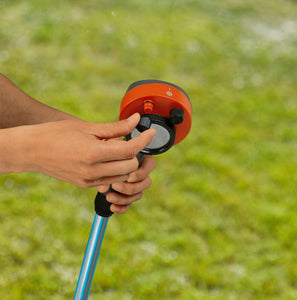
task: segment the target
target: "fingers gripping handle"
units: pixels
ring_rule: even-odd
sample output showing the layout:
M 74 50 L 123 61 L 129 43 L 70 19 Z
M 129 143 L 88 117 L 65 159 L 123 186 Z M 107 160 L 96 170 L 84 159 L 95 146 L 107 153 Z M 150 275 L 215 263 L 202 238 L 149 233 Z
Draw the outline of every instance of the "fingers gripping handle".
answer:
M 113 213 L 110 209 L 110 207 L 112 203 L 108 202 L 106 199 L 107 194 L 111 192 L 117 192 L 113 190 L 111 186 L 110 187 L 105 193 L 102 193 L 98 192 L 95 199 L 95 208 L 96 214 L 102 217 L 110 217 Z M 141 164 L 143 159 L 144 154 L 143 154 L 140 152 L 139 152 L 136 157 L 137 157 L 139 164 L 139 168 Z

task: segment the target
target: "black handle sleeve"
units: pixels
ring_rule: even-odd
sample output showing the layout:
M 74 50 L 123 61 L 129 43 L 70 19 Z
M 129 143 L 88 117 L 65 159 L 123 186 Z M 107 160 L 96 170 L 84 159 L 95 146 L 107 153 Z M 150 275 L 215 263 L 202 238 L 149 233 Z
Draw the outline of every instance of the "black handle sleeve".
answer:
M 110 217 L 113 213 L 110 209 L 111 203 L 106 200 L 106 197 L 109 192 L 115 192 L 111 187 L 104 193 L 102 193 L 98 192 L 95 199 L 95 210 L 96 214 L 102 217 Z M 144 154 L 140 152 L 137 154 L 137 158 L 139 163 L 139 168 L 141 164 L 144 156 Z

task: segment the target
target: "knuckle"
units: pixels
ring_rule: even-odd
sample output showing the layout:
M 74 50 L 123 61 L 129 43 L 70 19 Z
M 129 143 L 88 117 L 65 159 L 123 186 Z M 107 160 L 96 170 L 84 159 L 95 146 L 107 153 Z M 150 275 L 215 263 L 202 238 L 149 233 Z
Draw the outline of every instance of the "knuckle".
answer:
M 88 145 L 88 147 L 85 147 L 85 149 L 83 159 L 84 159 L 84 163 L 88 165 L 94 164 L 98 159 L 98 149 L 93 145 Z
M 83 167 L 82 174 L 83 178 L 86 180 L 94 180 L 95 178 L 99 178 L 100 176 L 100 174 L 96 173 L 95 172 L 93 168 L 89 166 L 88 166 L 84 168 Z
M 113 184 L 112 186 L 114 190 L 124 195 L 128 195 L 128 196 L 136 194 L 135 193 L 135 189 L 133 185 L 134 184 L 124 183 L 115 183 L 117 184 Z
M 133 195 L 137 193 L 137 191 L 135 185 L 131 184 L 127 185 L 127 186 L 124 191 L 126 195 L 132 196 Z
M 93 151 L 88 150 L 86 152 L 85 150 L 84 159 L 84 163 L 88 165 L 92 164 L 94 161 L 94 156 L 92 152 Z
M 123 193 L 123 187 L 124 183 L 123 182 L 119 182 L 117 183 L 113 183 L 112 185 L 112 189 L 117 192 L 122 193 Z

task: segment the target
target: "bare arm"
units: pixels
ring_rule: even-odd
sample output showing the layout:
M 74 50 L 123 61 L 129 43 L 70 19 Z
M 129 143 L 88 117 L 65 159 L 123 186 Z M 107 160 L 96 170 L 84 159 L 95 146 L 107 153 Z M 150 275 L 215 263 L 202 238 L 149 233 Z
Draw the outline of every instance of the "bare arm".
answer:
M 0 174 L 25 172 L 29 171 L 43 173 L 59 179 L 65 181 L 84 187 L 90 187 L 124 181 L 128 179 L 130 173 L 136 171 L 138 167 L 137 153 L 144 148 L 151 140 L 154 134 L 154 129 L 148 130 L 137 137 L 127 142 L 121 139 L 116 138 L 127 134 L 135 128 L 139 120 L 139 115 L 135 114 L 129 119 L 111 123 L 90 123 L 79 120 L 67 120 L 31 125 L 0 129 Z
M 30 125 L 42 123 L 52 121 L 56 121 L 70 119 L 74 119 L 78 120 L 79 119 L 66 113 L 53 108 L 39 102 L 28 95 L 21 90 L 16 86 L 6 77 L 0 73 L 0 128 L 7 128 L 19 126 L 24 125 Z
M 142 197 L 142 191 L 149 187 L 151 182 L 148 174 L 156 167 L 156 160 L 150 156 L 145 157 L 142 166 L 138 170 L 138 161 L 135 155 L 150 142 L 154 134 L 154 130 L 149 130 L 143 133 L 138 137 L 128 142 L 116 138 L 130 133 L 136 126 L 139 120 L 139 114 L 132 115 L 129 119 L 113 123 L 89 123 L 39 102 L 22 91 L 7 78 L 0 73 L 0 174 L 23 172 L 30 171 L 43 173 L 62 180 L 84 187 L 90 187 L 102 185 L 119 183 L 113 188 L 122 194 L 112 193 L 108 201 L 112 202 L 111 211 L 118 213 L 125 213 L 131 204 Z

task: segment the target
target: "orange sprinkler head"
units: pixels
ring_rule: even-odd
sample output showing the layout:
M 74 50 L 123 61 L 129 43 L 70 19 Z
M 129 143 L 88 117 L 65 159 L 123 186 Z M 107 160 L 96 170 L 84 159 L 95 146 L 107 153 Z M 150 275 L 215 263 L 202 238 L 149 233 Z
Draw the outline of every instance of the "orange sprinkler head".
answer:
M 126 138 L 130 139 L 138 135 L 143 131 L 151 127 L 156 129 L 157 132 L 150 145 L 141 152 L 147 154 L 157 154 L 165 152 L 173 145 L 178 143 L 184 139 L 190 131 L 191 125 L 191 114 L 192 110 L 190 100 L 186 92 L 176 85 L 167 82 L 156 80 L 142 80 L 131 84 L 122 100 L 120 108 L 120 120 L 127 118 L 137 112 L 142 116 L 137 128 Z

